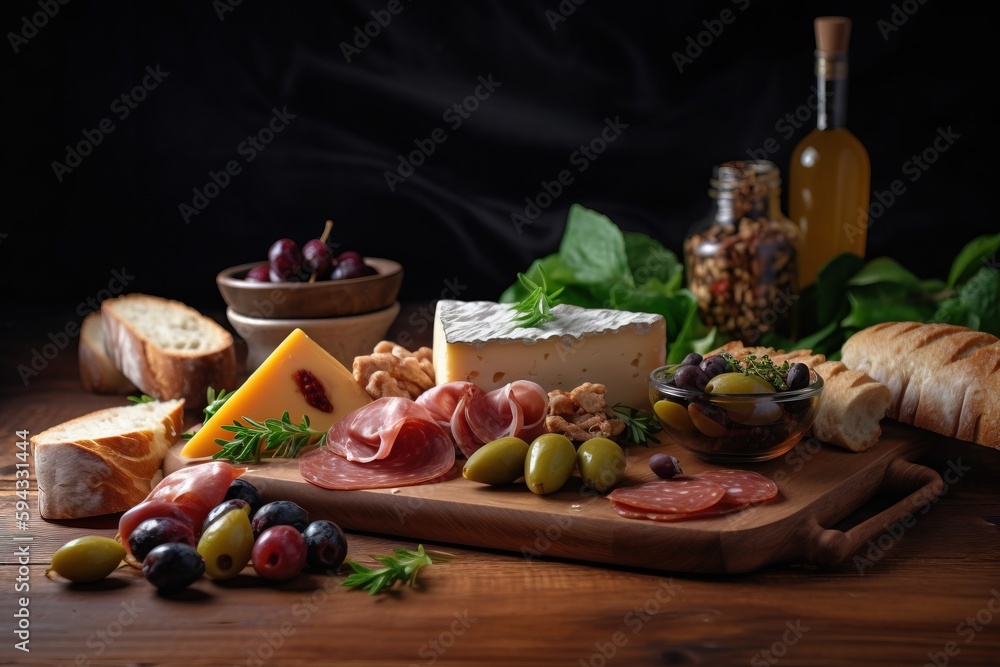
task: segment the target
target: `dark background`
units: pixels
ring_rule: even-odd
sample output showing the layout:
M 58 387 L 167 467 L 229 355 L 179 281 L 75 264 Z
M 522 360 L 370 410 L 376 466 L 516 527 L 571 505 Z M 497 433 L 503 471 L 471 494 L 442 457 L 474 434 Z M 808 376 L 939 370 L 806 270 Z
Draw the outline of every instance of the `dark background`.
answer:
M 871 153 L 873 194 L 901 178 L 907 188 L 869 230 L 869 256 L 892 255 L 923 278 L 944 277 L 956 252 L 973 236 L 997 230 L 991 175 L 995 106 L 984 98 L 996 83 L 993 26 L 976 5 L 951 2 L 703 2 L 583 3 L 553 29 L 545 11 L 559 12 L 558 2 L 401 2 L 403 10 L 348 63 L 340 48 L 388 2 L 242 3 L 219 16 L 221 2 L 68 3 L 13 53 L 10 33 L 24 33 L 24 18 L 41 12 L 37 1 L 4 3 L 3 183 L 7 210 L 0 224 L 4 298 L 15 306 L 48 304 L 71 308 L 106 289 L 115 269 L 132 275 L 126 290 L 177 298 L 203 309 L 224 308 L 213 278 L 224 267 L 264 258 L 272 240 L 288 236 L 304 244 L 331 218 L 339 248 L 396 259 L 406 266 L 403 300 L 432 300 L 441 296 L 493 299 L 536 257 L 556 250 L 571 203 L 578 202 L 606 214 L 622 228 L 652 234 L 677 253 L 690 226 L 708 211 L 707 183 L 714 163 L 747 157 L 773 137 L 773 159 L 786 176 L 789 156 L 816 117 L 787 137 L 777 124 L 807 102 L 813 81 L 813 17 L 831 13 L 852 16 L 848 125 Z M 564 169 L 572 169 L 576 179 L 533 224 L 517 232 L 510 218 Z M 390 192 L 384 174 L 437 127 L 448 137 L 410 178 Z M 243 170 L 187 225 L 178 209 L 233 159 Z M 576 173 L 569 156 L 599 134 L 608 116 L 629 126 L 584 173 Z M 60 182 L 51 167 L 106 117 L 116 128 Z M 296 118 L 249 164 L 237 147 L 283 107 Z M 441 117 L 490 74 L 501 86 L 456 130 Z M 961 137 L 915 182 L 903 165 L 949 127 Z M 142 82 L 147 65 L 170 74 L 123 120 L 111 102 Z M 673 59 L 726 8 L 736 16 L 681 72 Z

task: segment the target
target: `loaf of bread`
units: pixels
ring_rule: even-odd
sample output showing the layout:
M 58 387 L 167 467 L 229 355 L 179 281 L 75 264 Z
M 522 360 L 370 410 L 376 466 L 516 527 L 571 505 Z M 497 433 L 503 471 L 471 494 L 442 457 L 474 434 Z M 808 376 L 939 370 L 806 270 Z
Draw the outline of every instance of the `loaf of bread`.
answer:
M 802 349 L 786 352 L 768 347 L 747 347 L 738 341 L 732 341 L 708 354 L 728 353 L 736 359 L 741 360 L 751 353 L 759 357 L 768 356 L 775 364 L 790 363 L 803 363 L 823 377 L 824 386 L 816 416 L 810 432 L 812 436 L 823 442 L 856 452 L 867 450 L 875 445 L 881 435 L 881 420 L 885 417 L 890 398 L 888 389 L 864 372 L 849 370 L 842 362 L 826 361 L 825 355 Z
M 82 384 L 85 390 L 103 394 L 127 394 L 137 392 L 137 388 L 116 367 L 108 356 L 104 344 L 102 328 L 102 317 L 100 311 L 95 311 L 88 314 L 83 320 L 80 331 L 79 354 L 79 369 Z
M 144 500 L 160 477 L 160 470 L 168 449 L 176 442 L 184 426 L 184 400 L 170 400 L 128 405 L 100 410 L 69 421 L 34 435 L 31 439 L 41 517 L 48 519 L 72 519 L 121 512 Z
M 886 416 L 891 397 L 888 388 L 861 370 L 851 370 L 841 361 L 826 361 L 812 367 L 825 381 L 819 408 L 812 427 L 812 435 L 821 441 L 836 445 L 856 452 L 868 450 L 877 443 L 882 432 L 881 421 Z
M 915 322 L 894 322 L 871 326 L 852 335 L 842 347 L 842 360 L 850 369 L 863 370 L 888 388 L 892 396 L 887 415 L 893 419 L 946 436 L 1000 449 L 1000 339 L 993 335 L 950 324 L 926 324 Z
M 105 348 L 114 365 L 143 392 L 162 400 L 183 398 L 190 409 L 205 406 L 207 388 L 234 390 L 236 381 L 236 364 L 234 340 L 231 334 L 212 319 L 177 301 L 140 294 L 130 294 L 103 301 L 101 307 Z

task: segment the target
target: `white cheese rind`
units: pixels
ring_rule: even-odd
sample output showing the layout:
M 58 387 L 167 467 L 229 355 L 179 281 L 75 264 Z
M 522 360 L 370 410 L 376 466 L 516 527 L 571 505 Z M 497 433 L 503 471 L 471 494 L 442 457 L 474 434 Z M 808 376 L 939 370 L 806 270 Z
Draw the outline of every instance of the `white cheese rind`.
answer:
M 458 380 L 471 381 L 488 391 L 519 379 L 536 381 L 548 391 L 559 389 L 568 391 L 585 382 L 603 383 L 607 388 L 608 404 L 620 403 L 643 409 L 648 407 L 648 376 L 651 371 L 665 363 L 666 347 L 666 325 L 662 315 L 602 309 L 586 309 L 569 305 L 559 305 L 552 308 L 555 319 L 533 328 L 516 327 L 511 305 L 484 301 L 468 302 L 441 299 L 436 308 L 433 347 L 435 373 L 437 384 Z

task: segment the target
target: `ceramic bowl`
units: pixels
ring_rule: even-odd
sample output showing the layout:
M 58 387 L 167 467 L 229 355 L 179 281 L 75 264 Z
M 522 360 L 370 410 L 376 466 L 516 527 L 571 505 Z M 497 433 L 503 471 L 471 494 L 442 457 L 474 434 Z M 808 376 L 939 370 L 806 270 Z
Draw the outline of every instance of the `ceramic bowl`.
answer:
M 823 379 L 814 371 L 810 370 L 810 384 L 803 389 L 759 394 L 716 394 L 676 387 L 670 380 L 679 365 L 659 367 L 651 373 L 649 380 L 650 403 L 663 428 L 662 434 L 669 440 L 711 462 L 720 463 L 757 462 L 779 457 L 796 445 L 810 428 L 815 418 L 823 390 Z
M 242 316 L 261 319 L 296 319 L 350 316 L 383 311 L 396 301 L 403 281 L 403 268 L 398 262 L 383 258 L 367 257 L 363 260 L 378 271 L 376 275 L 348 279 L 307 282 L 293 282 L 273 283 L 249 282 L 243 279 L 250 269 L 268 262 L 249 263 L 227 268 L 218 274 L 216 280 L 220 292 L 228 307 Z
M 355 357 L 371 353 L 376 344 L 385 338 L 400 309 L 400 302 L 393 302 L 386 308 L 358 315 L 323 318 L 310 318 L 284 319 L 251 317 L 241 314 L 231 307 L 227 309 L 227 318 L 239 336 L 247 343 L 246 369 L 252 373 L 294 329 L 300 328 L 312 339 L 350 370 Z

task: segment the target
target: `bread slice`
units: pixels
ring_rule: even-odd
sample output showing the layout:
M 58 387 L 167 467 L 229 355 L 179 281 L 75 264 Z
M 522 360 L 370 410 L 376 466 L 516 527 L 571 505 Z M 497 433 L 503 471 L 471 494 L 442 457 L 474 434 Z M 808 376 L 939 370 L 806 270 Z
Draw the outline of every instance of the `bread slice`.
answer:
M 864 371 L 888 387 L 892 398 L 888 411 L 890 418 L 946 436 L 1000 449 L 1000 339 L 993 335 L 950 324 L 907 322 L 894 322 L 875 325 L 853 334 L 842 347 L 842 360 L 850 368 Z
M 95 311 L 88 314 L 84 319 L 81 326 L 79 348 L 79 368 L 81 381 L 85 390 L 103 394 L 128 394 L 138 391 L 134 384 L 130 381 L 114 366 L 105 349 L 102 328 L 102 317 L 100 311 Z
M 105 348 L 114 365 L 143 392 L 162 400 L 183 398 L 190 409 L 205 406 L 207 388 L 234 390 L 236 382 L 236 362 L 234 340 L 230 333 L 212 319 L 177 301 L 140 294 L 130 294 L 103 301 L 101 307 Z
M 824 380 L 824 386 L 819 407 L 811 430 L 813 436 L 822 441 L 856 452 L 864 451 L 874 446 L 881 435 L 881 421 L 886 415 L 891 398 L 888 388 L 861 370 L 851 370 L 841 361 L 827 361 L 812 367 Z
M 31 437 L 41 517 L 48 519 L 71 519 L 123 512 L 144 500 L 160 477 L 159 472 L 168 450 L 177 440 L 184 427 L 184 401 L 179 399 L 115 407 L 97 411 L 48 429 Z

